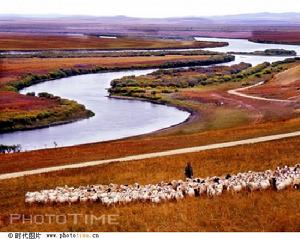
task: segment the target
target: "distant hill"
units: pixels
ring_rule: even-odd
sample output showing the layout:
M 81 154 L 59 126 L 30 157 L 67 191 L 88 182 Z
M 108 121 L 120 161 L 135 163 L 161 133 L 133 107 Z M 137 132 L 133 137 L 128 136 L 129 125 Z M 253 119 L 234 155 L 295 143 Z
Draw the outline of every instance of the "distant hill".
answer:
M 254 13 L 234 15 L 215 16 L 203 17 L 195 16 L 181 17 L 159 18 L 140 18 L 124 16 L 103 16 L 73 15 L 69 16 L 65 15 L 30 15 L 0 14 L 0 20 L 16 20 L 29 19 L 36 20 L 49 19 L 82 20 L 91 20 L 99 22 L 118 22 L 123 21 L 124 23 L 129 22 L 155 24 L 159 24 L 163 23 L 167 24 L 178 23 L 184 24 L 207 23 L 224 23 L 228 24 L 233 23 L 238 23 L 242 24 L 244 23 L 259 22 L 262 24 L 266 22 L 276 24 L 281 23 L 300 24 L 300 13 L 293 12 L 285 13 L 274 13 L 264 12 L 262 13 Z
M 272 24 L 300 24 L 300 13 L 291 12 L 289 13 L 273 13 L 263 12 L 265 13 L 247 14 L 233 15 L 221 16 L 217 16 L 209 17 L 209 19 L 212 19 L 217 22 L 230 23 L 236 23 L 245 24 L 254 23 L 267 24 L 265 23 Z
M 262 13 L 204 17 L 194 16 L 163 18 L 139 18 L 124 16 L 90 16 L 76 15 L 72 16 L 60 15 L 0 15 L 0 32 L 9 32 L 47 34 L 66 34 L 101 35 L 107 35 L 154 38 L 191 39 L 195 36 L 239 38 L 245 38 L 249 39 L 255 36 L 255 40 L 272 41 L 280 36 L 280 41 L 298 43 L 300 39 L 295 40 L 293 34 L 300 33 L 300 13 L 266 13 Z M 282 39 L 281 33 L 288 34 L 288 39 Z M 265 32 L 271 32 L 271 35 L 265 36 Z

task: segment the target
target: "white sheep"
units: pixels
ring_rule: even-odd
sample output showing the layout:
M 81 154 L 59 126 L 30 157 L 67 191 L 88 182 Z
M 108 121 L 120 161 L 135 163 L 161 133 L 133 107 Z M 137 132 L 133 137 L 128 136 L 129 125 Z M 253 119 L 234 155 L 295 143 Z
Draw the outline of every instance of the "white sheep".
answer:
M 160 203 L 164 201 L 177 200 L 181 200 L 186 196 L 193 197 L 197 197 L 205 194 L 209 197 L 213 197 L 221 195 L 225 189 L 232 192 L 239 192 L 248 187 L 249 191 L 266 190 L 272 185 L 275 189 L 279 191 L 292 186 L 296 189 L 300 189 L 300 164 L 293 167 L 285 166 L 283 169 L 278 167 L 275 171 L 269 170 L 262 172 L 254 172 L 250 171 L 246 173 L 239 173 L 236 175 L 227 175 L 224 177 L 208 177 L 204 179 L 199 178 L 182 180 L 173 180 L 169 183 L 161 182 L 157 184 L 140 185 L 136 183 L 132 185 L 116 185 L 118 184 L 80 186 L 77 188 L 65 186 L 52 189 L 42 190 L 39 192 L 27 192 L 25 195 L 25 203 L 29 204 L 36 203 L 44 204 L 49 203 L 70 203 L 85 202 L 89 201 L 94 202 L 100 201 L 104 205 L 109 206 L 117 203 L 122 204 L 139 201 L 145 202 Z

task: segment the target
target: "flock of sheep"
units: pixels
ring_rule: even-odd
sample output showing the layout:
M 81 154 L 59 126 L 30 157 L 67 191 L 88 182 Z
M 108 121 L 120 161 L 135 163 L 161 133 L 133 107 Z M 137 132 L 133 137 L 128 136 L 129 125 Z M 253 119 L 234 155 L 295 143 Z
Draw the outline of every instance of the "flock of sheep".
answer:
M 198 178 L 182 180 L 174 180 L 170 182 L 161 182 L 155 185 L 151 184 L 142 186 L 137 183 L 130 185 L 116 185 L 118 184 L 81 186 L 77 188 L 65 186 L 66 187 L 56 187 L 55 189 L 43 190 L 36 192 L 27 192 L 25 198 L 25 202 L 29 204 L 36 203 L 44 204 L 59 203 L 63 203 L 92 202 L 99 202 L 107 206 L 115 204 L 122 204 L 139 201 L 144 202 L 160 203 L 165 201 L 182 199 L 187 196 L 194 197 L 198 197 L 206 195 L 210 197 L 220 196 L 224 191 L 235 192 L 239 192 L 243 190 L 255 191 L 260 190 L 265 190 L 271 188 L 279 191 L 291 187 L 296 189 L 300 189 L 300 163 L 292 167 L 287 166 L 273 170 L 267 170 L 263 172 L 251 172 L 239 173 L 236 175 L 228 175 L 221 177 L 216 177 Z

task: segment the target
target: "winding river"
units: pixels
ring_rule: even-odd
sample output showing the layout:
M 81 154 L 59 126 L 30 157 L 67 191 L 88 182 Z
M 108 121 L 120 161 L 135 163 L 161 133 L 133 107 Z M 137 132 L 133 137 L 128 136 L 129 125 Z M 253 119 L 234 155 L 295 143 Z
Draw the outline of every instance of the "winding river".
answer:
M 111 80 L 128 75 L 143 75 L 154 71 L 154 69 L 150 70 L 123 71 L 75 76 L 42 83 L 28 87 L 20 92 L 24 94 L 28 92 L 48 92 L 63 98 L 72 99 L 84 105 L 95 113 L 94 117 L 67 124 L 39 129 L 0 134 L 0 144 L 12 145 L 15 144 L 21 144 L 23 150 L 32 150 L 44 148 L 53 148 L 55 143 L 60 147 L 118 139 L 126 137 L 148 133 L 175 125 L 183 122 L 189 117 L 189 113 L 169 106 L 153 104 L 148 102 L 131 100 L 123 100 L 108 98 L 107 88 L 109 88 Z M 196 38 L 197 40 L 220 41 L 228 41 L 230 46 L 208 49 L 209 50 L 224 52 L 233 51 L 245 51 L 249 52 L 258 50 L 273 49 L 280 49 L 295 50 L 300 56 L 300 47 L 291 45 L 260 44 L 238 39 L 202 38 Z M 272 62 L 284 59 L 287 57 L 276 57 L 245 55 L 236 55 L 235 61 L 223 65 L 229 65 L 241 62 L 247 62 L 255 65 L 267 61 Z
M 23 150 L 29 150 L 54 147 L 54 141 L 59 147 L 110 140 L 147 133 L 172 126 L 180 123 L 184 121 L 189 117 L 189 113 L 177 109 L 173 107 L 132 100 L 120 100 L 106 97 L 108 94 L 106 89 L 110 87 L 111 80 L 127 75 L 140 75 L 152 72 L 154 70 L 140 70 L 136 71 L 125 71 L 82 75 L 46 82 L 29 87 L 21 91 L 21 93 L 34 92 L 47 92 L 69 99 L 73 99 L 82 104 L 95 113 L 94 117 L 67 124 L 39 129 L 0 134 L 0 144 L 21 144 Z

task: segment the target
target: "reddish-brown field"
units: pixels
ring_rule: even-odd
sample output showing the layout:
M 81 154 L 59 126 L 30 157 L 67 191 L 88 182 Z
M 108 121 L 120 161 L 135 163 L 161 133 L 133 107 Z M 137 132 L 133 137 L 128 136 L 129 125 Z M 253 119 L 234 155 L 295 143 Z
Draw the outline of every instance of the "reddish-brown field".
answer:
M 164 63 L 169 61 L 192 60 L 202 60 L 206 59 L 211 56 L 203 55 L 190 56 L 172 55 L 167 56 L 135 57 L 96 57 L 74 58 L 41 58 L 6 58 L 0 60 L 1 64 L 0 75 L 0 86 L 6 84 L 11 81 L 15 81 L 18 80 L 18 77 L 28 73 L 39 74 L 47 73 L 53 70 L 56 70 L 62 68 L 91 68 L 96 66 L 115 67 L 137 67 L 142 65 L 153 66 Z
M 1 92 L 0 95 L 0 112 L 2 113 L 5 111 L 17 111 L 21 110 L 25 111 L 36 110 L 40 110 L 49 108 L 53 107 L 57 105 L 57 101 L 53 100 L 47 100 L 42 98 L 34 97 L 30 97 L 16 93 L 17 92 Z
M 249 39 L 249 40 L 257 42 L 276 43 L 294 44 L 299 45 L 300 43 L 300 31 L 298 30 L 292 30 L 290 31 L 256 31 L 252 32 L 252 36 Z
M 169 61 L 185 60 L 189 59 L 194 60 L 200 60 L 209 58 L 211 56 L 203 55 L 188 56 L 176 55 L 169 55 L 165 56 L 125 57 L 96 57 L 74 58 L 49 58 L 45 59 L 41 58 L 9 58 L 1 59 L 2 64 L 1 69 L 1 75 L 14 75 L 14 76 L 26 73 L 42 73 L 47 72 L 61 68 L 82 67 L 82 68 L 87 67 L 85 68 L 96 66 L 109 66 L 107 67 L 121 66 L 128 67 L 133 66 L 157 64 L 163 63 Z
M 243 31 L 241 30 L 233 31 L 235 30 L 229 31 L 221 31 L 223 30 L 215 31 L 205 31 L 203 30 L 198 32 L 199 37 L 200 36 L 207 37 L 234 38 L 243 39 L 247 39 L 251 41 L 258 42 L 285 44 L 291 44 L 300 45 L 300 31 L 295 29 L 290 30 L 286 31 L 282 30 L 272 31 L 267 30 L 257 31 L 253 30 L 249 29 L 251 30 L 247 30 Z
M 186 41 L 164 40 L 153 40 L 129 38 L 121 37 L 123 38 L 111 39 L 101 38 L 94 36 L 79 36 L 57 35 L 38 35 L 34 34 L 30 35 L 26 34 L 8 33 L 0 33 L 0 50 L 36 50 L 71 49 L 141 49 L 149 49 L 172 48 L 196 48 L 213 47 L 219 44 L 207 42 Z

